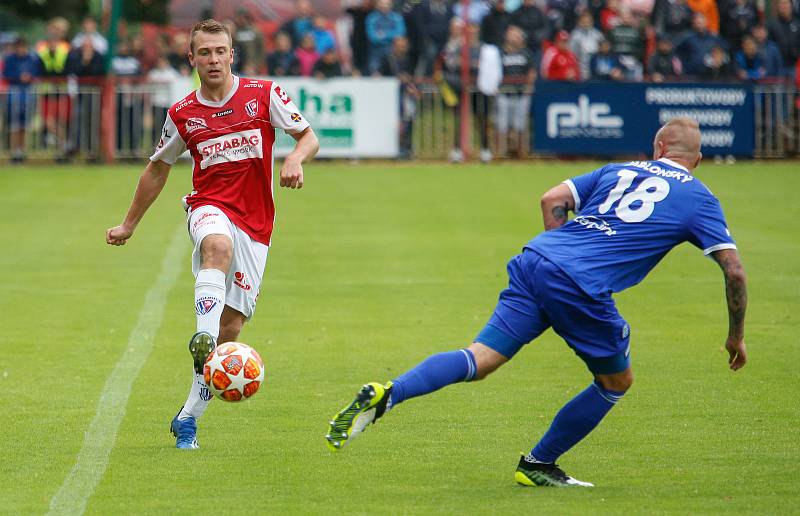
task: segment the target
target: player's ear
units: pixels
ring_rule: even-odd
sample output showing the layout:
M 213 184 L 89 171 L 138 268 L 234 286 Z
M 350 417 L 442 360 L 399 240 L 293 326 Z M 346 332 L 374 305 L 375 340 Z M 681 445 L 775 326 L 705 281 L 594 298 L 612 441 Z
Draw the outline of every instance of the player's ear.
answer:
M 194 68 L 196 68 L 194 58 L 194 56 L 191 50 L 190 50 L 187 55 L 189 61 L 191 66 Z
M 703 157 L 701 152 L 698 152 L 698 154 L 693 168 L 697 168 L 699 165 Z

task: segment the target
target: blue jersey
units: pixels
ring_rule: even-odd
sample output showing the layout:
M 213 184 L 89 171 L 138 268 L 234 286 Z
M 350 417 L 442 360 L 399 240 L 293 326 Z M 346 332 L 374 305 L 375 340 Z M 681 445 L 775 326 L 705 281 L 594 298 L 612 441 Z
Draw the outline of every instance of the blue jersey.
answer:
M 703 184 L 683 167 L 667 159 L 655 161 L 635 161 L 623 164 L 611 164 L 589 173 L 566 181 L 574 197 L 576 216 L 560 228 L 544 232 L 524 246 L 542 255 L 562 269 L 571 279 L 590 295 L 600 295 L 621 291 L 640 282 L 668 251 L 682 242 L 689 241 L 707 254 L 719 250 L 736 248 L 727 226 L 719 201 Z

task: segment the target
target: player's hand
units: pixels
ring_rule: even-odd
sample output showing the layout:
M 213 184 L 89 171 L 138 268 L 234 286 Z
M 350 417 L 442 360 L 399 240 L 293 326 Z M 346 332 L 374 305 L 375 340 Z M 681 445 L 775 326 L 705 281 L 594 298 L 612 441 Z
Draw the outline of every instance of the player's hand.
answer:
M 735 371 L 743 367 L 747 360 L 747 352 L 744 340 L 737 340 L 728 338 L 726 342 L 725 347 L 729 354 L 729 358 L 728 361 L 730 369 Z
M 280 187 L 298 188 L 302 188 L 303 184 L 303 172 L 302 165 L 298 162 L 286 158 L 280 171 Z
M 127 241 L 133 234 L 133 230 L 124 225 L 120 225 L 115 227 L 108 229 L 106 233 L 106 242 L 111 245 L 119 246 L 124 245 Z

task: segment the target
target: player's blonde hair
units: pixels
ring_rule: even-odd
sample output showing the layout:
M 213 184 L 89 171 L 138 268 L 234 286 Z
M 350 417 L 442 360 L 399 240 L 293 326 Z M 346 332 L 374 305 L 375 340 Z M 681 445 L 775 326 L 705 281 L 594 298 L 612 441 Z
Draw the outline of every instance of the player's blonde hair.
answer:
M 194 51 L 195 34 L 199 32 L 203 32 L 213 34 L 225 33 L 228 37 L 231 48 L 232 46 L 232 37 L 231 32 L 228 26 L 214 19 L 206 19 L 195 24 L 190 33 L 190 49 L 193 53 Z

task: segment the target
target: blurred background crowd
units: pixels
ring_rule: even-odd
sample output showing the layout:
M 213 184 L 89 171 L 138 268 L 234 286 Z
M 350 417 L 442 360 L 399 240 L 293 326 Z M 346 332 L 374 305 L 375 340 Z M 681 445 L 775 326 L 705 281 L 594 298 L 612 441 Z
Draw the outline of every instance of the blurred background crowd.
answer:
M 120 81 L 170 84 L 176 77 L 193 75 L 188 59 L 188 30 L 193 22 L 213 15 L 230 26 L 235 51 L 234 72 L 243 76 L 302 76 L 322 79 L 343 76 L 398 76 L 406 95 L 414 99 L 419 83 L 440 83 L 443 98 L 461 93 L 465 78 L 473 83 L 485 58 L 500 64 L 503 84 L 523 96 L 523 102 L 498 111 L 511 113 L 505 124 L 514 126 L 513 113 L 527 109 L 524 98 L 532 93 L 536 79 L 575 81 L 718 81 L 781 82 L 797 85 L 800 66 L 800 0 L 456 0 L 357 0 L 337 2 L 297 0 L 281 12 L 242 4 L 219 11 L 195 8 L 195 20 L 161 14 L 158 23 L 120 20 L 115 33 L 116 41 L 110 44 L 92 17 L 70 20 L 58 15 L 41 24 L 40 38 L 9 27 L 0 33 L 0 86 L 19 92 L 36 83 L 41 90 L 66 79 L 89 82 L 110 73 Z M 155 98 L 154 105 L 165 111 L 171 99 Z M 41 106 L 42 117 L 64 106 L 57 105 Z M 20 141 L 10 143 L 21 158 Z M 59 128 L 51 127 L 49 133 L 58 140 Z

